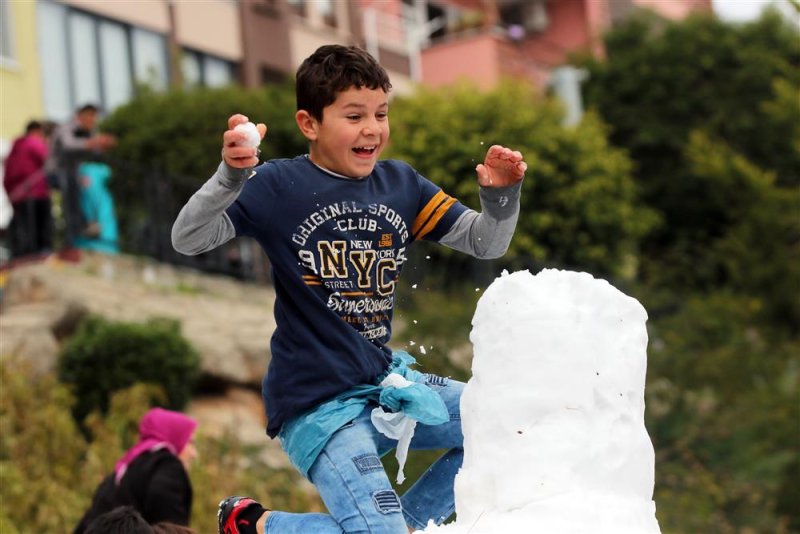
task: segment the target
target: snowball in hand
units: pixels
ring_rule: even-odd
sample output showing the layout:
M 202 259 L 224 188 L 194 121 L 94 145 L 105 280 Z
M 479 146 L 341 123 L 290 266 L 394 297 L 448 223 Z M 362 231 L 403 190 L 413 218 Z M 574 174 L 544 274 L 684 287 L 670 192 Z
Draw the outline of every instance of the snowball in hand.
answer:
M 251 122 L 240 124 L 234 127 L 234 130 L 244 133 L 247 137 L 243 140 L 237 143 L 238 146 L 257 147 L 261 141 L 261 137 L 257 129 L 255 124 Z

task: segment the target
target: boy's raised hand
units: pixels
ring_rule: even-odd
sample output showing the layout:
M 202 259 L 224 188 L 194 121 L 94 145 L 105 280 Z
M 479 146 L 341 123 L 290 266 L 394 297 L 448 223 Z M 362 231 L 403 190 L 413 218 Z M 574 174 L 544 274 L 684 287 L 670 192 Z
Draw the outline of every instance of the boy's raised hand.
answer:
M 236 126 L 249 122 L 249 118 L 241 114 L 235 114 L 228 119 L 228 129 L 223 136 L 223 145 L 222 156 L 225 163 L 231 167 L 238 168 L 248 168 L 256 166 L 259 161 L 259 151 L 258 146 L 246 146 L 247 136 L 244 132 L 235 130 Z M 266 124 L 258 123 L 256 127 L 262 141 L 267 131 Z
M 508 148 L 498 145 L 493 145 L 488 150 L 485 158 L 484 163 L 477 165 L 476 169 L 479 185 L 483 187 L 503 187 L 513 185 L 521 181 L 527 168 L 527 164 L 523 160 L 522 154 L 518 151 L 513 151 Z

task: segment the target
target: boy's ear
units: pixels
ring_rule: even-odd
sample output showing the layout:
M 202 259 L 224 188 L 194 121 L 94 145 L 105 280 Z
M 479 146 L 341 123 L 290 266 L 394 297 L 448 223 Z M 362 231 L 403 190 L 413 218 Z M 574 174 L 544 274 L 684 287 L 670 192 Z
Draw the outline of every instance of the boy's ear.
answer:
M 310 141 L 315 141 L 317 138 L 317 129 L 318 123 L 306 110 L 298 110 L 295 116 L 296 122 L 302 134 Z

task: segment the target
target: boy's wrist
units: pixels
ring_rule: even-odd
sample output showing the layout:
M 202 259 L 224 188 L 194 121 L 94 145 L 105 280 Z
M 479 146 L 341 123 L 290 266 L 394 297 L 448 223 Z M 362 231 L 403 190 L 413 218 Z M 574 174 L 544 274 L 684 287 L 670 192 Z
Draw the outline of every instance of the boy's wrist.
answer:
M 481 186 L 479 190 L 479 196 L 483 212 L 498 220 L 507 218 L 518 211 L 521 194 L 521 182 L 509 186 L 497 187 L 485 187 Z
M 223 160 L 220 164 L 217 171 L 217 176 L 220 183 L 225 187 L 231 189 L 236 189 L 244 182 L 255 174 L 255 171 L 253 167 L 241 168 L 236 168 L 229 165 Z

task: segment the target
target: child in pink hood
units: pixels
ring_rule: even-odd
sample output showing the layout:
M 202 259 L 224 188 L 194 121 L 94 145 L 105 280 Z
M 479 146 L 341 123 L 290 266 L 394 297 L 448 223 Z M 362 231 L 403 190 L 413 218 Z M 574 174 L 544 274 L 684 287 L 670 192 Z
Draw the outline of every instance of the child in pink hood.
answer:
M 197 422 L 183 413 L 154 407 L 142 417 L 139 427 L 140 440 L 117 461 L 114 471 L 103 480 L 95 492 L 92 504 L 75 530 L 75 534 L 83 533 L 94 518 L 119 506 L 133 506 L 151 525 L 160 522 L 168 522 L 188 526 L 191 512 L 192 489 L 188 474 L 189 465 L 197 455 L 193 440 Z

